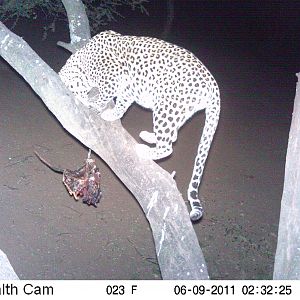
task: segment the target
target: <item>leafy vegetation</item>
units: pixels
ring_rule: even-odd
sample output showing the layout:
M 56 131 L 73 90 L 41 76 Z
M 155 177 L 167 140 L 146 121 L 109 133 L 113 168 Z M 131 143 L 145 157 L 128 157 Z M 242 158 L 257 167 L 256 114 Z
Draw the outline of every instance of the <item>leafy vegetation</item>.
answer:
M 61 0 L 0 0 L 0 19 L 3 23 L 11 19 L 13 22 L 13 28 L 21 18 L 33 19 L 44 18 L 47 24 L 44 28 L 47 32 L 48 29 L 55 30 L 55 24 L 57 20 L 65 20 L 67 23 L 66 13 Z M 86 11 L 89 19 L 92 33 L 98 32 L 101 26 L 105 25 L 112 21 L 116 21 L 117 17 L 122 17 L 119 11 L 122 6 L 127 6 L 133 10 L 137 9 L 142 13 L 148 13 L 144 5 L 149 0 L 82 0 L 86 7 Z

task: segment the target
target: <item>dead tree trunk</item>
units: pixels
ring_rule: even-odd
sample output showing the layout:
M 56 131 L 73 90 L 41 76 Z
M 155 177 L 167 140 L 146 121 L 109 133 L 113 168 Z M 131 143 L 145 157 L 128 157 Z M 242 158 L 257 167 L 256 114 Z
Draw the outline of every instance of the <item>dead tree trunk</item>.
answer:
M 289 139 L 286 160 L 284 185 L 282 198 L 277 248 L 276 252 L 273 279 L 287 279 L 291 280 L 296 279 L 300 279 L 300 81 L 300 73 L 297 73 L 298 79 L 294 104 L 294 108 L 292 121 L 289 135 Z
M 185 203 L 177 189 L 176 184 L 170 175 L 151 160 L 142 160 L 135 153 L 135 141 L 124 129 L 119 121 L 111 123 L 103 121 L 99 116 L 81 104 L 76 105 L 73 96 L 61 81 L 59 77 L 29 46 L 24 40 L 11 32 L 0 22 L 0 54 L 30 85 L 66 130 L 101 157 L 135 196 L 142 208 L 150 224 L 153 234 L 159 264 L 163 279 L 209 279 L 204 258 L 195 233 L 193 229 Z

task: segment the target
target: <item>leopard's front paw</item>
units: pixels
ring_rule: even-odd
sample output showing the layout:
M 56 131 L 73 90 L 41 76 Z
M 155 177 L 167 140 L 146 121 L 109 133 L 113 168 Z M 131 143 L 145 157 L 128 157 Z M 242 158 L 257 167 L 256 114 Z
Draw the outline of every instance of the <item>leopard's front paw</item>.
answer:
M 114 121 L 119 119 L 119 118 L 115 113 L 114 109 L 108 109 L 104 110 L 101 114 L 101 118 L 107 121 Z

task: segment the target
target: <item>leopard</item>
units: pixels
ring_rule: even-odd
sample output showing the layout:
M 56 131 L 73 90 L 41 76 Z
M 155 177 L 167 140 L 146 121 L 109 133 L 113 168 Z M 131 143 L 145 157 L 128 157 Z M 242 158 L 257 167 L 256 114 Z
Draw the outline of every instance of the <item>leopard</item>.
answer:
M 221 104 L 219 87 L 215 79 L 203 63 L 191 52 L 181 47 L 154 37 L 124 35 L 111 30 L 107 30 L 95 35 L 81 48 L 71 55 L 59 72 L 59 76 L 67 88 L 73 93 L 75 100 L 97 111 L 103 120 L 110 121 L 121 119 L 130 106 L 135 103 L 153 112 L 153 132 L 142 130 L 139 135 L 142 140 L 148 144 L 136 144 L 136 151 L 139 156 L 146 159 L 159 160 L 169 156 L 173 151 L 173 143 L 177 141 L 178 131 L 192 116 L 199 111 L 205 110 L 205 120 L 187 192 L 187 197 L 191 207 L 190 218 L 193 222 L 200 220 L 203 215 L 203 206 L 198 194 L 205 165 L 218 124 Z M 89 97 L 91 89 L 98 89 L 98 97 Z M 114 103 L 114 108 L 107 104 Z

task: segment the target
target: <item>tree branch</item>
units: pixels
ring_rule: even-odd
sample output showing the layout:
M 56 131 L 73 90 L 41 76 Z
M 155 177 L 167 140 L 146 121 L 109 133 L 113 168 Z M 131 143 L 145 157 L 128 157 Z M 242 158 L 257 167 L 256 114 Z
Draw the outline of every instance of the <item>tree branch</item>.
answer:
M 299 180 L 300 176 L 300 140 L 300 73 L 297 73 L 298 81 L 296 89 L 296 94 L 294 102 L 294 108 L 291 126 L 289 135 L 289 139 L 286 160 L 284 185 L 282 198 L 278 236 L 277 248 L 275 257 L 275 261 L 273 279 L 278 280 L 293 280 L 300 279 L 300 196 L 300 184 Z
M 90 28 L 84 5 L 80 0 L 62 0 L 64 6 L 66 10 L 69 23 L 70 38 L 71 42 L 67 43 L 59 41 L 57 45 L 62 47 L 73 53 L 85 45 L 91 37 Z
M 121 125 L 120 121 L 112 122 L 105 122 L 97 114 L 81 104 L 76 105 L 72 94 L 64 85 L 57 74 L 34 52 L 24 40 L 11 32 L 0 22 L 0 55 L 27 81 L 66 130 L 101 157 L 133 194 L 141 206 L 150 224 L 153 234 L 157 256 L 163 279 L 209 279 L 203 255 L 189 217 L 185 202 L 177 189 L 176 184 L 170 174 L 162 169 L 152 161 L 139 158 L 136 154 L 135 149 L 136 142 Z

